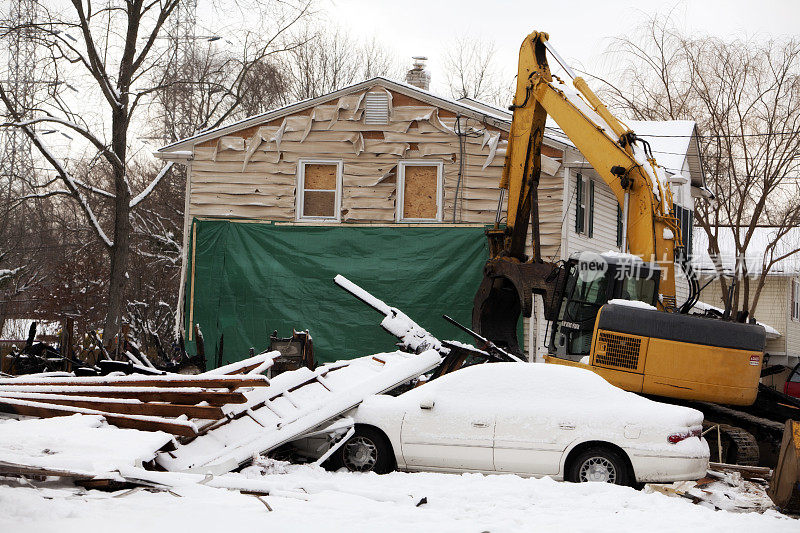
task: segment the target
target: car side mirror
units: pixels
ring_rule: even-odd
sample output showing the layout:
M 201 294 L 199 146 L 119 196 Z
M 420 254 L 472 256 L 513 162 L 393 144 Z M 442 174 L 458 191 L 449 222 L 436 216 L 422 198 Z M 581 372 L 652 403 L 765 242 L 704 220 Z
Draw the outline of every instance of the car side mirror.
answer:
M 433 408 L 435 403 L 433 399 L 431 398 L 425 398 L 420 401 L 420 409 L 429 410 Z

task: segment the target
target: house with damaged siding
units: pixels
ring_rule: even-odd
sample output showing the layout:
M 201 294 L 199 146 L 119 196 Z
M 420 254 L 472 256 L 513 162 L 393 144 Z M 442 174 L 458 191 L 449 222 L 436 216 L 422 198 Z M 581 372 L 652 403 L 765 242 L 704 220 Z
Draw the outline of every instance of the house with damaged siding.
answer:
M 373 312 L 336 288 L 331 280 L 339 272 L 409 315 L 440 338 L 470 340 L 440 319 L 443 312 L 468 325 L 473 300 L 488 252 L 483 230 L 505 215 L 499 188 L 511 118 L 510 113 L 473 101 L 444 99 L 422 88 L 378 77 L 182 140 L 158 150 L 158 158 L 187 165 L 181 326 L 191 344 L 197 323 L 205 335 L 207 353 L 221 364 L 245 357 L 249 348 L 264 349 L 273 330 L 284 336 L 294 329 L 310 329 L 320 362 L 389 349 L 395 341 L 377 328 Z M 555 128 L 545 135 L 540 193 L 540 229 L 543 257 L 559 259 L 582 249 L 605 251 L 617 247 L 617 208 L 610 191 L 570 142 Z M 519 324 L 527 352 L 533 357 L 533 346 L 544 346 L 545 325 L 539 318 Z M 691 175 L 674 186 L 689 190 L 703 179 Z

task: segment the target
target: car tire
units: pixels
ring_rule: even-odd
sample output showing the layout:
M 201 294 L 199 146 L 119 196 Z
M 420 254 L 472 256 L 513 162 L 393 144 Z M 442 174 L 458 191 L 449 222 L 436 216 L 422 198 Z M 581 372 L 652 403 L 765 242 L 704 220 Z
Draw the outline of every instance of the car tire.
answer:
M 344 467 L 351 472 L 374 472 L 378 474 L 384 474 L 395 470 L 395 460 L 392 448 L 386 436 L 378 430 L 370 427 L 357 427 L 353 435 L 335 452 L 331 462 L 331 466 Z
M 567 481 L 579 483 L 584 482 L 602 482 L 632 486 L 635 481 L 626 459 L 619 451 L 606 447 L 594 446 L 582 451 L 570 460 L 565 477 Z

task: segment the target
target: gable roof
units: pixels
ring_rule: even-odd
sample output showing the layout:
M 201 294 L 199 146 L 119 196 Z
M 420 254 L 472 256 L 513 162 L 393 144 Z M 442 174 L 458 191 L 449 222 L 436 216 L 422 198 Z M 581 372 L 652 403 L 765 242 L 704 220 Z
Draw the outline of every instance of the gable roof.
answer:
M 688 120 L 650 121 L 629 120 L 625 122 L 637 135 L 650 143 L 655 158 L 660 166 L 664 167 L 670 174 L 684 173 L 684 163 L 687 163 L 693 187 L 704 187 L 705 180 L 700 158 L 699 145 L 696 122 Z
M 379 76 L 343 88 L 321 96 L 300 101 L 235 122 L 199 133 L 175 142 L 158 149 L 156 155 L 178 154 L 191 149 L 196 144 L 289 115 L 307 110 L 328 101 L 337 99 L 346 95 L 368 89 L 377 85 L 434 106 L 481 121 L 504 131 L 510 131 L 512 113 L 471 99 L 456 100 L 440 96 L 412 85 L 392 80 Z M 569 146 L 561 136 L 544 134 L 548 139 L 563 146 Z
M 179 152 L 190 149 L 195 145 L 204 141 L 229 134 L 256 125 L 312 108 L 330 100 L 334 100 L 346 95 L 368 89 L 377 85 L 397 92 L 437 107 L 487 123 L 505 131 L 510 130 L 510 119 L 489 110 L 484 110 L 453 100 L 439 96 L 414 86 L 380 77 L 375 77 L 318 97 L 307 99 L 256 115 L 182 139 L 158 149 L 155 155 Z

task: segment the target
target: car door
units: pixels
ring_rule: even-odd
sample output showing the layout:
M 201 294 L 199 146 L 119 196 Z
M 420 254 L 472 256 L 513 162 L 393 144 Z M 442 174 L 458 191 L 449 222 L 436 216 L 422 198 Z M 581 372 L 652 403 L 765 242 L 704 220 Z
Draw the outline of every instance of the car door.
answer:
M 495 415 L 485 406 L 481 407 L 474 397 L 456 394 L 451 394 L 449 390 L 447 394 L 436 393 L 431 396 L 419 395 L 420 401 L 409 405 L 404 415 L 401 431 L 401 447 L 404 460 L 408 469 L 430 469 L 463 471 L 472 470 L 489 472 L 493 471 L 493 438 L 495 422 Z M 422 387 L 433 387 L 434 383 Z
M 557 409 L 552 409 L 546 402 L 528 406 L 518 406 L 497 415 L 494 442 L 494 463 L 496 471 L 535 475 L 558 475 L 562 454 L 569 443 L 575 438 L 576 428 L 575 421 L 570 419 L 568 415 L 560 416 Z

